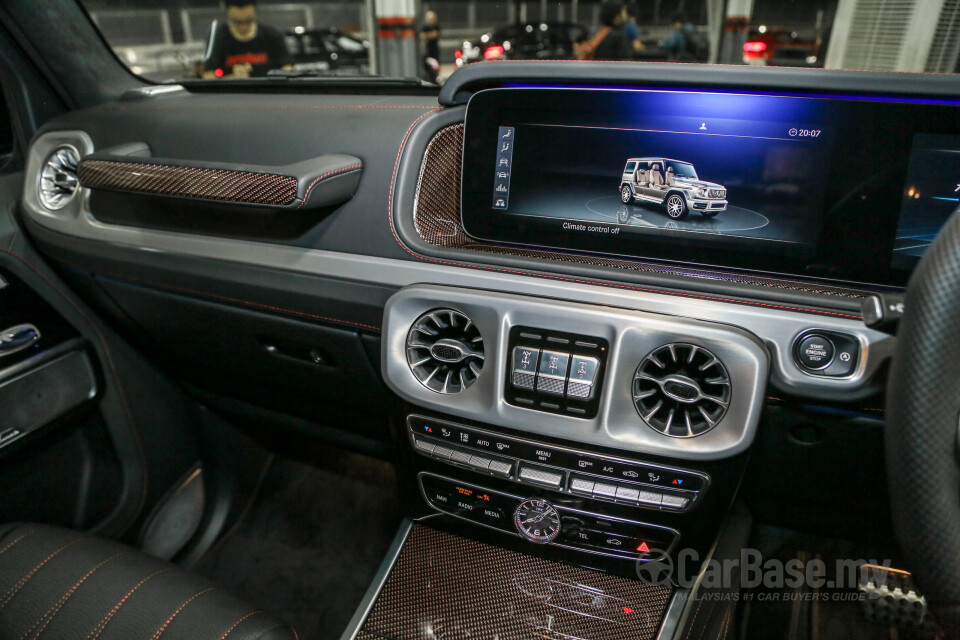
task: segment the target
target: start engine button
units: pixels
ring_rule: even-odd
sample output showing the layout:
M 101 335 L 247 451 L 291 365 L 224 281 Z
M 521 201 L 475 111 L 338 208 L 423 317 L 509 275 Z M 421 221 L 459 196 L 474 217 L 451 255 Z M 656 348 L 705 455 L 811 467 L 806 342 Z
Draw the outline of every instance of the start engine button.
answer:
M 818 334 L 810 334 L 802 339 L 797 346 L 796 356 L 800 366 L 809 371 L 819 371 L 825 369 L 832 363 L 835 353 L 835 347 L 832 341 L 825 336 Z

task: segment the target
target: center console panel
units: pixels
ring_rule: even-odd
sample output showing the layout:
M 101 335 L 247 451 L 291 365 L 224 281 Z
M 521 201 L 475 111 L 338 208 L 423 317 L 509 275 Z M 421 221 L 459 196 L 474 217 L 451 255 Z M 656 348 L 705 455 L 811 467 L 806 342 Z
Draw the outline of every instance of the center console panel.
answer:
M 418 640 L 425 638 L 500 638 L 504 640 L 583 638 L 594 640 L 650 640 L 657 635 L 673 592 L 670 587 L 652 586 L 525 555 L 414 524 L 395 563 L 355 638 L 361 639 Z

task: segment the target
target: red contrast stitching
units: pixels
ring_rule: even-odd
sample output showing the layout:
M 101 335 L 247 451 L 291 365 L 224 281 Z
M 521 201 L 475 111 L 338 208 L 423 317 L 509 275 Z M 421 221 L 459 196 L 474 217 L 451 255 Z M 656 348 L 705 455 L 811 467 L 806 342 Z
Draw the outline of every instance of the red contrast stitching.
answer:
M 156 633 L 151 640 L 157 640 L 164 633 L 166 629 L 182 610 L 197 598 L 215 589 L 212 587 L 208 587 L 208 588 L 195 594 L 185 602 L 173 613 Z
M 319 182 L 328 177 L 362 167 L 362 163 L 358 163 L 353 165 L 328 172 L 316 178 L 308 187 L 305 192 L 303 200 L 297 208 L 300 209 L 307 203 L 309 196 L 314 186 Z
M 24 539 L 35 533 L 35 530 L 31 530 L 26 533 L 15 539 L 8 544 L 2 549 L 0 549 L 0 555 L 3 555 L 4 553 Z
M 220 640 L 225 640 L 230 633 L 240 624 L 245 620 L 250 617 L 255 615 L 265 613 L 262 611 L 258 610 L 249 613 L 245 615 L 238 620 L 222 635 Z
M 97 640 L 111 620 L 115 616 L 126 601 L 142 586 L 147 582 L 158 575 L 172 570 L 171 566 L 158 571 L 143 579 L 128 592 L 88 635 L 88 640 Z
M 70 598 L 74 595 L 80 586 L 98 570 L 111 561 L 130 552 L 122 551 L 102 561 L 98 564 L 86 574 L 72 587 L 39 619 L 21 636 L 20 640 L 25 640 L 27 637 L 40 622 L 46 620 L 43 625 L 32 638 L 36 640 L 43 632 Z
M 53 558 L 66 549 L 86 539 L 87 538 L 78 538 L 61 547 L 52 553 L 29 572 L 16 584 L 9 590 L 0 603 L 0 609 L 3 609 L 23 586 L 45 565 Z
M 412 130 L 422 119 L 437 110 L 433 110 L 422 115 L 410 125 L 401 142 L 396 158 L 389 192 L 388 217 L 391 232 L 399 246 L 407 253 L 415 258 L 437 264 L 534 277 L 583 284 L 665 295 L 775 309 L 860 320 L 860 316 L 837 312 L 727 298 L 682 292 L 675 292 L 657 289 L 582 279 L 570 278 L 554 275 L 499 268 L 475 264 L 442 260 L 421 255 L 408 248 L 401 240 L 394 226 L 393 213 L 394 190 L 400 159 L 407 140 Z
M 294 627 L 290 626 L 292 632 L 293 631 L 295 638 L 295 640 L 299 640 L 300 637 L 297 631 Z

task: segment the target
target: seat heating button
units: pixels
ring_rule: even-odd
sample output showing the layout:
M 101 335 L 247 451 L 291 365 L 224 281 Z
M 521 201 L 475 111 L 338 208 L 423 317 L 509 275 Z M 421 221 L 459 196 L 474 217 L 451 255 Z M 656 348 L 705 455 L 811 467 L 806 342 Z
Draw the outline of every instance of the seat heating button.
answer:
M 660 506 L 664 496 L 659 493 L 647 491 L 640 491 L 639 493 L 638 502 L 643 505 L 654 506 Z

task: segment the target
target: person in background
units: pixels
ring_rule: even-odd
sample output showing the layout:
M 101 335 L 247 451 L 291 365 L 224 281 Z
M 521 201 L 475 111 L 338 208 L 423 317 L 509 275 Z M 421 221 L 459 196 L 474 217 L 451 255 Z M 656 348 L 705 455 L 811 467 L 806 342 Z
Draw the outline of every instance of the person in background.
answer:
M 259 22 L 256 0 L 221 0 L 221 7 L 225 14 L 225 23 L 214 22 L 203 65 L 203 77 L 208 78 L 266 76 L 271 69 L 292 68 L 292 59 L 286 48 L 282 34 L 274 28 Z
M 661 45 L 661 49 L 667 53 L 668 59 L 673 61 L 684 60 L 691 60 L 692 56 L 689 54 L 690 46 L 689 40 L 693 26 L 685 23 L 682 14 L 676 13 L 671 17 L 672 29 L 665 40 Z
M 442 33 L 439 25 L 437 13 L 431 10 L 425 13 L 424 18 L 424 23 L 421 29 L 420 37 L 425 46 L 425 56 L 439 61 L 440 55 L 439 43 Z
M 634 1 L 627 5 L 626 9 L 627 15 L 626 22 L 624 27 L 625 35 L 630 42 L 635 53 L 642 51 L 644 47 L 641 36 L 641 30 L 639 24 L 640 7 L 638 2 Z
M 627 19 L 627 12 L 623 3 L 613 0 L 608 0 L 601 5 L 600 12 L 601 28 L 590 44 L 593 49 L 593 59 L 600 60 L 618 60 L 631 59 L 633 52 L 633 46 L 624 29 Z
M 424 55 L 422 60 L 423 72 L 427 81 L 435 84 L 439 83 L 440 63 L 439 65 L 440 49 L 439 44 L 442 33 L 439 24 L 437 15 L 435 11 L 429 10 L 424 14 L 424 23 L 421 28 L 420 33 L 421 40 L 424 44 Z

